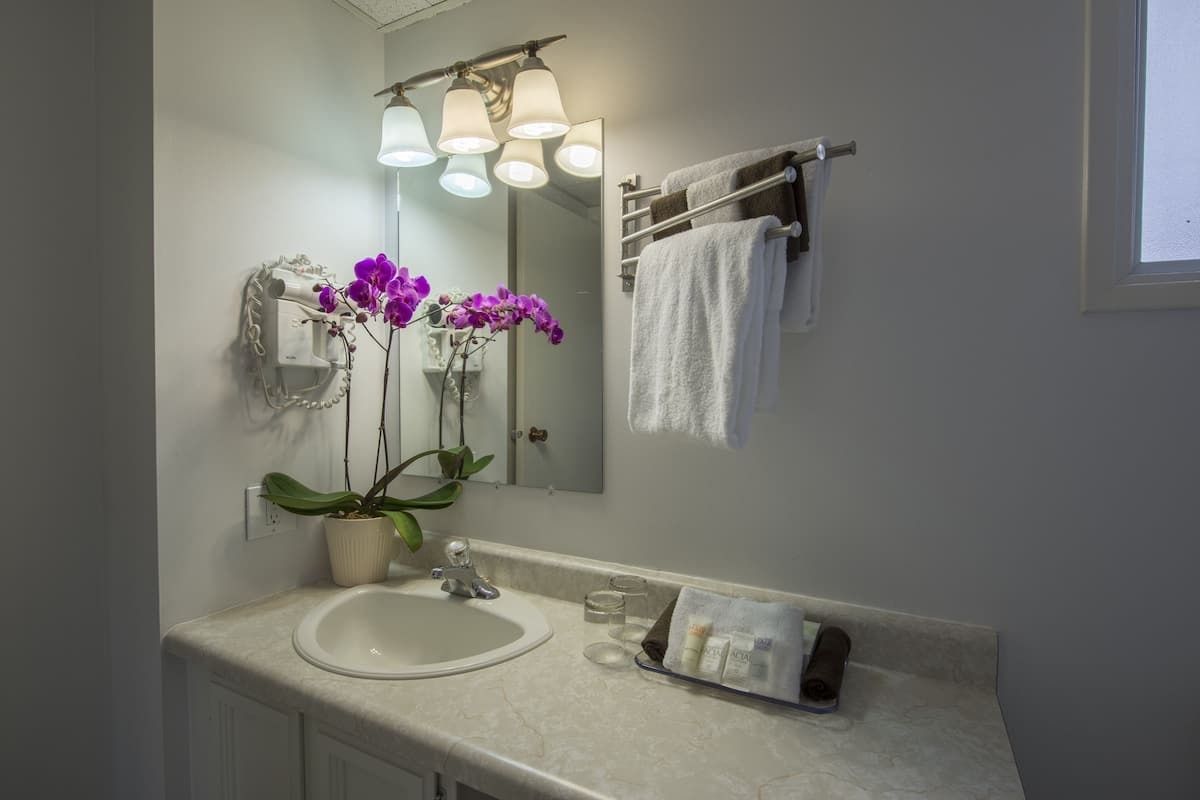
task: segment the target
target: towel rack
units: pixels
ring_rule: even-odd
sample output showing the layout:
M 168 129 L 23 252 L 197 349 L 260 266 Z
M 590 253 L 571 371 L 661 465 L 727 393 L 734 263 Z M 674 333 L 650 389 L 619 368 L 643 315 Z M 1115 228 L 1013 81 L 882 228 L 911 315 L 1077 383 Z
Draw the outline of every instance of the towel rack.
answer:
M 621 207 L 622 255 L 620 276 L 623 291 L 631 292 L 634 286 L 635 269 L 640 257 L 629 252 L 634 244 L 644 238 L 688 221 L 712 211 L 784 183 L 792 183 L 798 179 L 801 166 L 808 162 L 856 154 L 858 145 L 853 140 L 845 144 L 828 147 L 821 145 L 795 155 L 781 172 L 740 188 L 709 202 L 643 228 L 637 229 L 638 221 L 650 216 L 651 210 L 649 206 L 637 208 L 638 201 L 663 193 L 661 186 L 639 188 L 640 176 L 636 174 L 627 175 L 620 181 L 621 195 Z M 767 233 L 767 238 L 799 237 L 803 232 L 799 221 L 792 224 L 770 229 Z M 626 233 L 627 227 L 633 225 L 634 231 Z

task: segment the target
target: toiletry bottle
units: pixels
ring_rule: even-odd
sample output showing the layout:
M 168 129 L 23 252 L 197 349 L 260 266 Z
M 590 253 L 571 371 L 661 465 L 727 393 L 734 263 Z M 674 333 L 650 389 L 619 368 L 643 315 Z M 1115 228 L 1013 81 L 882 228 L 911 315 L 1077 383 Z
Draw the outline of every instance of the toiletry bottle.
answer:
M 754 651 L 755 637 L 743 632 L 734 632 L 730 638 L 730 644 L 725 666 L 722 675 L 721 682 L 726 685 L 738 689 L 747 690 L 750 685 L 751 668 Z
M 680 665 L 681 671 L 691 675 L 696 673 L 702 650 L 711 628 L 711 620 L 705 617 L 694 616 L 689 619 L 687 633 L 682 652 Z
M 754 649 L 751 657 L 749 686 L 751 691 L 762 694 L 766 692 L 769 688 L 772 677 L 772 659 L 774 643 L 771 636 L 759 635 L 754 637 Z
M 699 675 L 709 681 L 720 682 L 731 640 L 725 636 L 709 636 L 705 642 L 699 663 Z

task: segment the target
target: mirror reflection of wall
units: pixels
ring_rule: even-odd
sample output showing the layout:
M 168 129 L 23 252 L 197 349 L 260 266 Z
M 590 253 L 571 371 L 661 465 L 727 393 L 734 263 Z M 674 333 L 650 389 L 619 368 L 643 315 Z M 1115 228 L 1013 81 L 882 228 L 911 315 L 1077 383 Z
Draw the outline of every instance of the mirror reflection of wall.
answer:
M 399 343 L 400 444 L 405 453 L 460 443 L 459 404 L 463 403 L 465 440 L 477 456 L 495 453 L 495 460 L 471 480 L 594 492 L 603 490 L 601 348 L 602 158 L 590 159 L 588 150 L 603 151 L 600 119 L 574 128 L 563 138 L 543 141 L 548 184 L 537 188 L 516 190 L 497 179 L 494 170 L 503 150 L 486 155 L 486 175 L 492 191 L 481 198 L 456 197 L 439 184 L 446 160 L 422 169 L 397 169 L 395 202 L 390 214 L 388 239 L 395 242 L 398 263 L 428 277 L 435 297 L 441 293 L 493 293 L 502 282 L 516 293 L 535 293 L 544 298 L 566 332 L 562 344 L 552 346 L 528 324 L 504 334 L 468 362 L 465 377 L 458 362 L 444 381 L 450 331 L 421 323 Z M 436 463 L 429 459 L 409 472 L 438 477 Z

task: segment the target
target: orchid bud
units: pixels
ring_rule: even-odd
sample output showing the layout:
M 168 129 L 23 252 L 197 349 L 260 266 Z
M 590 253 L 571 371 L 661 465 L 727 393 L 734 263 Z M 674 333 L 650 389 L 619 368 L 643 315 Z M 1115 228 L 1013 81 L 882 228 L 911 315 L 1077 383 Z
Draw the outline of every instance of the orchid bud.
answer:
M 338 332 L 335 328 L 331 328 L 329 331 L 329 335 L 334 338 L 338 337 Z
M 369 318 L 368 314 L 360 311 L 355 318 L 357 323 L 365 323 Z
M 312 288 L 312 292 L 316 293 L 321 291 L 322 287 L 320 284 L 314 284 Z
M 355 344 L 350 344 L 348 348 L 350 353 L 356 352 L 357 348 Z
M 438 300 L 439 304 L 444 306 L 451 304 L 451 298 L 449 294 L 445 293 L 439 295 Z

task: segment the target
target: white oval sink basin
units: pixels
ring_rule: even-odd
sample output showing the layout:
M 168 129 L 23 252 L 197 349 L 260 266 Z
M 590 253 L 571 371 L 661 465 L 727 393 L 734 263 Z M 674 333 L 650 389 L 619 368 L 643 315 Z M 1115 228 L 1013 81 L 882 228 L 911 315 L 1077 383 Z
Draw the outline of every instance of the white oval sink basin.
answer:
M 486 667 L 527 652 L 552 637 L 551 628 L 542 613 L 522 597 L 505 588 L 496 600 L 460 598 L 441 591 L 441 580 L 428 580 L 396 586 L 370 585 L 348 589 L 323 602 L 307 614 L 294 631 L 293 642 L 298 653 L 309 662 L 331 672 L 363 678 L 394 679 L 434 677 Z

